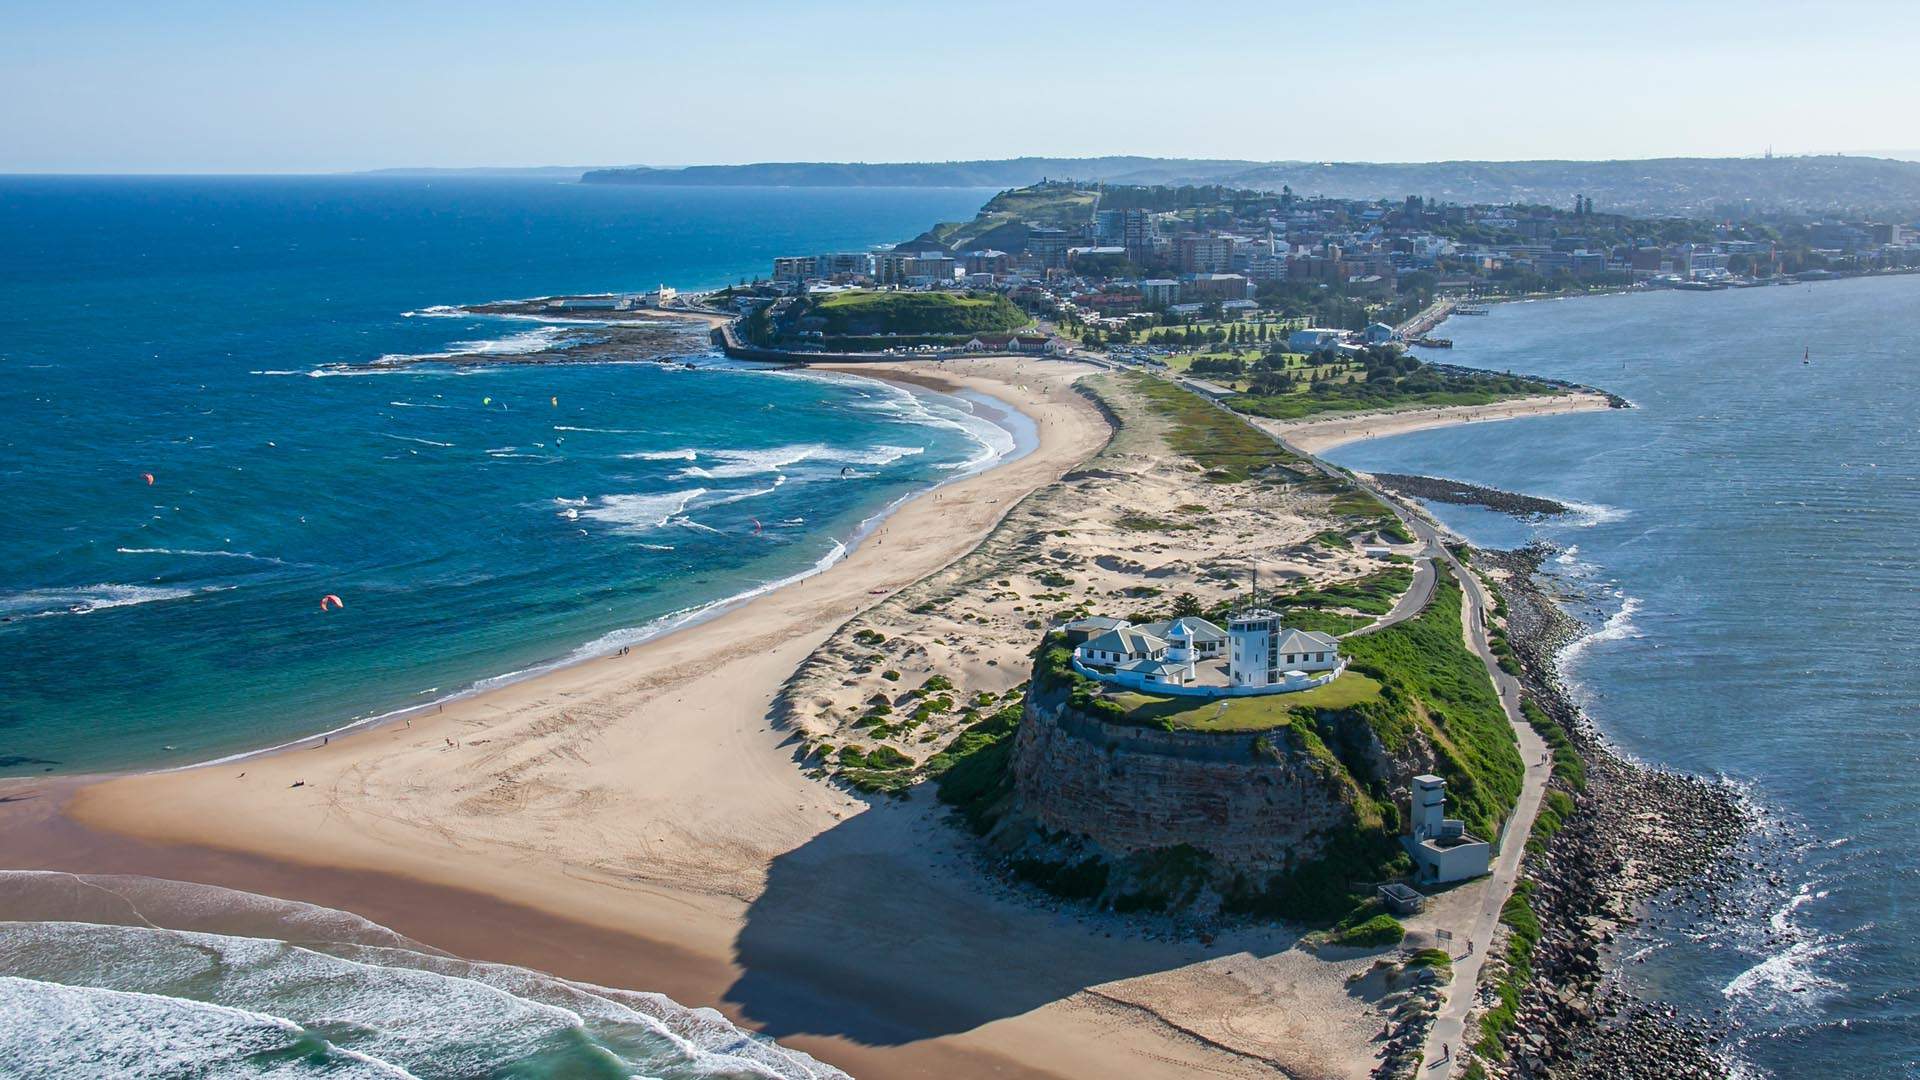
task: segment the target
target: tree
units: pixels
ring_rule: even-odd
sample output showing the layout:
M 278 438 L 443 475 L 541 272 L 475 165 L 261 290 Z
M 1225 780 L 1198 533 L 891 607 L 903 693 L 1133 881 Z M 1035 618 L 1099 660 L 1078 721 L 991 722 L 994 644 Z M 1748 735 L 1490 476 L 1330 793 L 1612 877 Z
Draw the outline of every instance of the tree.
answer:
M 1198 598 L 1192 594 L 1183 592 L 1175 597 L 1172 603 L 1172 612 L 1175 617 L 1198 616 L 1203 613 L 1203 607 Z

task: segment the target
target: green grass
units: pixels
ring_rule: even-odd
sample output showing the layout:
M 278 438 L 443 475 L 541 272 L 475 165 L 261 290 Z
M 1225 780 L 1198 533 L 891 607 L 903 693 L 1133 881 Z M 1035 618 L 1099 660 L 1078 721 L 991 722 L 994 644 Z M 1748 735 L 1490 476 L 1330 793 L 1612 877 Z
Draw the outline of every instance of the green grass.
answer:
M 1360 578 L 1330 584 L 1274 598 L 1278 606 L 1315 609 L 1331 607 L 1346 608 L 1374 615 L 1384 615 L 1390 612 L 1401 597 L 1411 588 L 1414 572 L 1410 566 L 1394 566 Z
M 984 834 L 998 818 L 1012 790 L 1011 761 L 1014 739 L 1023 711 L 1022 697 L 1014 693 L 1004 696 L 1002 706 L 996 713 L 967 727 L 925 764 L 924 773 L 935 782 L 940 800 L 955 807 L 975 833 Z
M 1549 744 L 1553 757 L 1552 774 L 1575 792 L 1584 792 L 1586 785 L 1584 762 L 1563 727 L 1530 698 L 1522 700 L 1522 714 L 1529 724 Z
M 1393 915 L 1382 913 L 1350 927 L 1338 928 L 1329 939 L 1330 944 L 1353 947 L 1374 948 L 1395 945 L 1404 939 L 1406 931 L 1403 925 Z
M 1466 821 L 1475 834 L 1491 838 L 1517 801 L 1525 771 L 1517 745 L 1485 666 L 1462 640 L 1462 594 L 1450 575 L 1442 575 L 1430 605 L 1421 615 L 1378 632 L 1345 640 L 1343 647 L 1354 667 L 1378 679 L 1384 687 L 1383 699 L 1394 711 L 1373 710 L 1369 717 L 1383 722 L 1376 730 L 1391 751 L 1398 733 L 1382 727 L 1411 721 L 1424 726 L 1434 746 L 1439 774 L 1447 781 L 1449 811 Z
M 1507 968 L 1495 986 L 1497 1003 L 1481 1015 L 1481 1037 L 1475 1045 L 1476 1052 L 1492 1060 L 1503 1060 L 1507 1054 L 1499 1038 L 1516 1023 L 1521 994 L 1532 978 L 1532 956 L 1543 931 L 1529 900 L 1535 885 L 1529 880 L 1521 880 L 1502 907 L 1501 920 L 1510 930 L 1505 956 Z
M 895 334 L 910 335 L 937 334 L 956 335 L 1014 330 L 1029 324 L 1029 316 L 998 293 L 977 295 L 943 292 L 850 291 L 822 297 L 815 302 L 810 314 L 826 319 L 826 333 L 833 336 Z
M 1310 609 L 1295 609 L 1285 612 L 1285 624 L 1291 628 L 1320 632 L 1337 636 L 1370 624 L 1375 620 L 1369 616 L 1353 615 Z
M 1104 697 L 1127 711 L 1123 722 L 1181 730 L 1230 732 L 1256 732 L 1279 728 L 1291 724 L 1295 710 L 1342 710 L 1379 698 L 1381 685 L 1369 676 L 1349 671 L 1325 686 L 1293 693 L 1209 700 L 1126 691 L 1108 693 Z
M 1427 948 L 1416 951 L 1405 963 L 1405 968 L 1432 968 L 1445 973 L 1450 973 L 1452 969 L 1452 958 L 1446 950 L 1438 948 Z
M 1239 418 L 1175 384 L 1141 374 L 1129 374 L 1126 385 L 1144 398 L 1152 410 L 1170 423 L 1167 439 L 1169 449 L 1200 466 L 1207 479 L 1227 483 L 1243 482 L 1268 471 L 1278 469 L 1286 479 L 1305 480 L 1319 477 L 1304 460 L 1283 449 L 1274 439 Z

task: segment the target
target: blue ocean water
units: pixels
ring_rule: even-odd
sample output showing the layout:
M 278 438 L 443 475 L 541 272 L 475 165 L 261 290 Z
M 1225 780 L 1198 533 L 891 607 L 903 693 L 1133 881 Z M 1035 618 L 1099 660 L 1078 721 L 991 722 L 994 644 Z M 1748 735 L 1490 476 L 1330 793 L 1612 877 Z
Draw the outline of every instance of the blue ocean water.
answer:
M 1449 320 L 1450 362 L 1574 379 L 1624 394 L 1637 408 L 1435 430 L 1341 447 L 1328 456 L 1353 469 L 1439 474 L 1578 504 L 1570 518 L 1532 527 L 1480 509 L 1433 505 L 1434 514 L 1477 544 L 1512 547 L 1538 535 L 1564 549 L 1553 569 L 1579 596 L 1592 633 L 1561 658 L 1590 715 L 1626 752 L 1651 763 L 1733 780 L 1767 813 L 1766 840 L 1740 893 L 1746 912 L 1729 925 L 1665 908 L 1626 948 L 1625 980 L 1701 1016 L 1724 1011 L 1738 1057 L 1765 1075 L 1879 1078 L 1920 1074 L 1920 850 L 1912 841 L 1920 801 L 1920 421 L 1920 278 L 1904 277 L 1701 294 L 1661 293 L 1497 306 L 1488 317 Z
M 539 347 L 554 329 L 532 321 L 424 313 L 437 306 L 569 292 L 715 286 L 764 269 L 772 255 L 892 242 L 979 207 L 984 192 L 617 188 L 538 181 L 338 178 L 0 178 L 0 707 L 0 775 L 186 763 L 271 744 L 432 699 L 484 680 L 629 642 L 678 614 L 817 567 L 889 503 L 1009 448 L 1012 439 L 965 400 L 906 393 L 874 382 L 752 370 L 711 356 L 698 333 L 683 340 L 688 366 L 613 362 L 515 366 L 509 354 Z M 373 374 L 352 368 L 382 356 L 449 355 L 456 358 Z M 345 607 L 322 614 L 329 593 Z

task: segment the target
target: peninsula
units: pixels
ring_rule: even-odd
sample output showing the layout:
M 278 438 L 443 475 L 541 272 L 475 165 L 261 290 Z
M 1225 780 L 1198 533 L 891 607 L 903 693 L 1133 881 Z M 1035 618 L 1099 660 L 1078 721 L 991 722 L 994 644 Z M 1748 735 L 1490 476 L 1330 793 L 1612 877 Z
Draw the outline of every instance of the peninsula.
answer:
M 1400 240 L 1351 241 L 1339 230 L 1406 229 L 1453 212 L 1410 202 L 1369 219 L 1337 201 L 1143 189 L 1118 196 L 1068 185 L 1000 196 L 974 224 L 928 230 L 964 246 L 989 235 L 1018 249 L 795 255 L 766 280 L 702 295 L 555 297 L 473 310 L 567 321 L 602 336 L 686 316 L 715 327 L 727 351 L 973 395 L 1032 420 L 1032 452 L 908 501 L 832 568 L 641 646 L 316 745 L 177 772 L 34 784 L 0 847 L 12 866 L 176 876 L 346 908 L 432 946 L 609 985 L 643 985 L 727 1016 L 857 1076 L 1429 1076 L 1436 1045 L 1477 1046 L 1471 1068 L 1501 1070 L 1532 1001 L 1581 953 L 1561 936 L 1591 925 L 1538 865 L 1563 831 L 1588 843 L 1575 868 L 1633 844 L 1631 829 L 1593 838 L 1589 793 L 1651 785 L 1586 734 L 1511 612 L 1526 601 L 1523 571 L 1454 546 L 1414 505 L 1314 457 L 1308 448 L 1402 427 L 1622 406 L 1605 393 L 1546 380 L 1452 368 L 1410 354 L 1401 326 L 1426 334 L 1458 302 L 1434 271 L 1379 292 Z M 1604 910 L 1623 920 L 1646 889 L 1683 878 L 1729 840 L 1718 832 L 1693 845 L 1698 858 L 1648 868 Z M 1230 230 L 1262 221 L 1269 237 L 1243 245 Z M 1684 785 L 1675 806 L 1713 803 Z

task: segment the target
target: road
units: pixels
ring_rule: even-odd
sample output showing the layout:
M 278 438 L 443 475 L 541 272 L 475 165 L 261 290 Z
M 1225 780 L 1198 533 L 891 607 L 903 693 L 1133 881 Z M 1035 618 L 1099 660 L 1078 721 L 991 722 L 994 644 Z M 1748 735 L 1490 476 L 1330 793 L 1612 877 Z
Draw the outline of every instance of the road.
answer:
M 1525 771 L 1521 795 L 1503 830 L 1491 874 L 1479 884 L 1480 900 L 1462 943 L 1457 929 L 1453 947 L 1467 950 L 1455 956 L 1452 980 L 1447 988 L 1445 1001 L 1426 1039 L 1422 1077 L 1439 1080 L 1453 1075 L 1457 1050 L 1467 1041 L 1465 1023 L 1475 999 L 1480 974 L 1499 923 L 1499 914 L 1515 885 L 1529 836 L 1550 774 L 1550 760 L 1544 740 L 1526 723 L 1520 707 L 1521 689 L 1517 679 L 1500 669 L 1486 634 L 1491 608 L 1481 583 L 1446 547 L 1441 531 L 1400 500 L 1305 452 L 1275 434 L 1275 440 L 1328 475 L 1353 482 L 1382 500 L 1423 544 L 1422 565 L 1428 569 L 1425 598 L 1409 603 L 1420 590 L 1420 576 L 1387 619 L 1398 622 L 1419 612 L 1431 598 L 1435 577 L 1433 566 L 1443 563 L 1463 590 L 1462 635 L 1486 667 L 1517 740 Z M 1370 632 L 1392 623 L 1385 620 L 1361 632 Z

